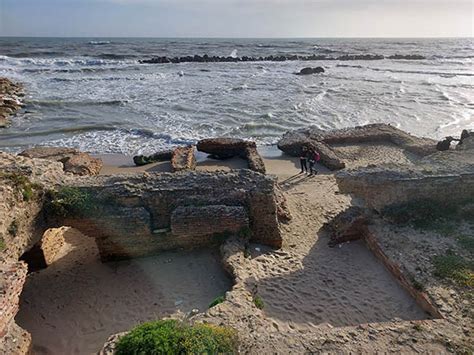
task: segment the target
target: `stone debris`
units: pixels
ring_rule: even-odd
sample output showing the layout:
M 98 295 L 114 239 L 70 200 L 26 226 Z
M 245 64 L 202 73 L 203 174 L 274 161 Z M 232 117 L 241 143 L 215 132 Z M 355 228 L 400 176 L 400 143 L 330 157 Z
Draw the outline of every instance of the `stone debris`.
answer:
M 93 158 L 89 154 L 81 152 L 74 148 L 52 147 L 34 147 L 36 148 L 31 148 L 24 151 L 18 155 L 33 158 L 44 159 L 63 163 L 64 171 L 77 175 L 98 175 L 103 165 L 102 160 L 97 158 Z

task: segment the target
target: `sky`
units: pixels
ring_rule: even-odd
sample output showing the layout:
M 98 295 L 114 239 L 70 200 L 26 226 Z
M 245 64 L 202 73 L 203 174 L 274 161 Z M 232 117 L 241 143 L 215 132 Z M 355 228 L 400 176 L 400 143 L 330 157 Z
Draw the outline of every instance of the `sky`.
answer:
M 0 0 L 0 36 L 92 37 L 317 37 L 472 37 L 474 32 L 474 0 Z

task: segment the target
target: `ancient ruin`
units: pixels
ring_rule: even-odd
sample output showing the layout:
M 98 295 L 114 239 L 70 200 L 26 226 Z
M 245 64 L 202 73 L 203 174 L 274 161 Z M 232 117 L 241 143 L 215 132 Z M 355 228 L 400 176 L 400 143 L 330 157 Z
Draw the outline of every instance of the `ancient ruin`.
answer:
M 25 354 L 51 345 L 55 352 L 67 352 L 70 345 L 83 352 L 96 352 L 111 334 L 101 353 L 112 355 L 116 341 L 136 322 L 171 316 L 191 321 L 227 325 L 238 331 L 241 352 L 363 352 L 370 351 L 424 352 L 467 351 L 472 333 L 472 300 L 465 296 L 473 289 L 469 273 L 454 281 L 436 275 L 436 262 L 448 251 L 468 261 L 470 253 L 445 225 L 429 230 L 396 221 L 412 218 L 410 202 L 428 200 L 431 206 L 441 205 L 457 225 L 450 228 L 472 239 L 472 226 L 466 216 L 472 211 L 474 191 L 472 146 L 469 137 L 460 148 L 437 153 L 434 141 L 412 136 L 387 125 L 371 125 L 328 132 L 312 129 L 286 133 L 278 147 L 289 155 L 266 159 L 252 142 L 223 138 L 198 141 L 197 149 L 220 158 L 211 162 L 217 165 L 235 157 L 244 159 L 246 168 L 210 171 L 196 170 L 195 147 L 178 147 L 164 157 L 170 160 L 174 173 L 139 172 L 126 175 L 97 175 L 100 163 L 83 152 L 50 150 L 40 156 L 0 153 L 0 236 L 2 243 L 0 277 L 2 315 L 0 319 L 0 351 L 11 354 Z M 303 146 L 317 147 L 325 167 L 340 169 L 335 175 L 320 165 L 318 176 L 299 175 L 298 156 Z M 73 314 L 90 312 L 90 319 L 78 326 Z M 79 155 L 82 168 L 68 169 L 65 164 Z M 63 328 L 64 340 L 51 338 L 54 327 Z M 50 315 L 40 313 L 45 301 L 55 305 Z M 216 260 L 220 260 L 234 285 L 229 286 Z M 110 310 L 115 302 L 125 309 L 123 317 Z M 220 293 L 220 301 L 205 309 L 216 295 L 205 290 Z M 67 290 L 83 295 L 64 301 Z M 193 271 L 198 269 L 211 276 L 200 279 Z M 91 331 L 81 330 L 90 323 Z M 275 160 L 284 164 L 283 172 Z M 102 313 L 113 317 L 100 319 Z

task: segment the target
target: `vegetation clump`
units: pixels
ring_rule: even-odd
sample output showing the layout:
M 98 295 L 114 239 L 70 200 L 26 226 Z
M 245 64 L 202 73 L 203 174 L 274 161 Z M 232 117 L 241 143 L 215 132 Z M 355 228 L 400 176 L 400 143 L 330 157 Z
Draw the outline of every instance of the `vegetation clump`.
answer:
M 5 250 L 6 246 L 6 245 L 2 237 L 0 237 L 0 251 L 1 251 Z
M 468 261 L 462 257 L 456 254 L 451 251 L 447 251 L 445 255 L 438 255 L 433 258 L 434 275 L 438 277 L 451 280 L 463 286 L 474 287 L 474 263 L 472 260 Z
M 149 354 L 207 354 L 234 353 L 237 349 L 237 339 L 235 331 L 233 329 L 207 324 L 201 324 L 189 325 L 176 320 L 160 320 L 153 322 L 145 323 L 138 326 L 118 341 L 116 348 L 116 355 Z
M 434 231 L 444 235 L 448 235 L 454 233 L 457 222 L 463 220 L 470 221 L 474 212 L 474 199 L 468 199 L 461 201 L 443 203 L 429 199 L 423 199 L 421 200 L 415 200 L 385 207 L 382 211 L 382 215 L 394 223 L 402 225 L 410 225 L 417 229 L 428 230 Z
M 24 201 L 29 201 L 33 198 L 35 190 L 41 190 L 41 185 L 31 182 L 27 176 L 17 173 L 0 173 L 0 177 L 10 182 L 18 192 L 20 192 Z
M 253 300 L 254 304 L 258 309 L 262 309 L 264 308 L 264 304 L 263 300 L 260 296 L 256 295 L 257 296 L 254 296 Z
M 209 304 L 208 308 L 211 308 L 219 304 L 224 302 L 225 300 L 225 296 L 220 296 L 216 298 Z
M 66 217 L 71 215 L 80 216 L 88 215 L 94 212 L 96 204 L 91 195 L 87 192 L 75 187 L 63 187 L 56 191 L 49 191 L 49 200 L 47 206 L 49 211 L 54 215 Z

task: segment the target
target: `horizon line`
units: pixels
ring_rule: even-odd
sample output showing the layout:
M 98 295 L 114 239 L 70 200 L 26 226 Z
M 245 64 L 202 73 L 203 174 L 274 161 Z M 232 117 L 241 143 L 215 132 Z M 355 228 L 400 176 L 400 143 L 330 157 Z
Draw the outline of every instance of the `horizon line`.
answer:
M 62 38 L 66 39 L 83 38 L 117 38 L 140 39 L 474 39 L 474 35 L 468 36 L 418 36 L 414 37 L 382 36 L 347 36 L 349 37 L 341 36 L 335 36 L 315 37 L 311 36 L 295 37 L 240 37 L 234 36 L 228 37 L 206 36 L 162 36 L 164 37 L 156 36 L 15 36 L 17 35 L 8 36 L 0 35 L 0 38 Z

